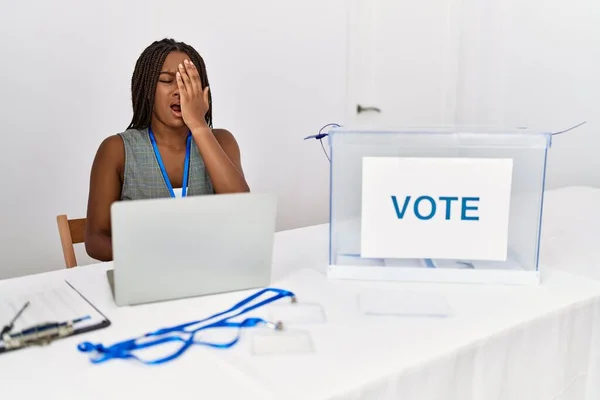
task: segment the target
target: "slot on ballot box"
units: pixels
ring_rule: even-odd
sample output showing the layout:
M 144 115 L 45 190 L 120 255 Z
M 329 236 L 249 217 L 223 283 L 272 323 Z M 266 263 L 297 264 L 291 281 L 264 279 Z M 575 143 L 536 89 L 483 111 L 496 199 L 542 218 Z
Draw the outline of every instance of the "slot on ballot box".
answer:
M 339 127 L 330 131 L 328 135 L 331 163 L 329 259 L 328 276 L 335 279 L 349 279 L 511 284 L 537 284 L 539 280 L 539 252 L 547 155 L 553 134 L 522 129 L 503 130 L 450 128 L 389 130 L 368 130 Z

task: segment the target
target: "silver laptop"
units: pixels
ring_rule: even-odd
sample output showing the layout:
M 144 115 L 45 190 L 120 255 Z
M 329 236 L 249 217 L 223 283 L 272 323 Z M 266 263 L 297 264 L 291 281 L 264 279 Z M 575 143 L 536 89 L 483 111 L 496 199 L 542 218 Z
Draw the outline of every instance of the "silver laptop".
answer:
M 118 306 L 131 305 L 270 286 L 273 245 L 276 223 L 277 201 L 275 196 L 267 194 L 242 193 L 147 200 L 115 202 L 111 208 L 112 237 L 114 273 L 109 275 L 115 301 Z

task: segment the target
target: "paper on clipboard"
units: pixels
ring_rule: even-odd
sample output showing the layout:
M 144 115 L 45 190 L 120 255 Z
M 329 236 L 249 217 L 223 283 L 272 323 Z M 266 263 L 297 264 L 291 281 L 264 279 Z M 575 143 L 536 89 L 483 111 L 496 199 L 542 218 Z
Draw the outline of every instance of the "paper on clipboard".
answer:
M 77 329 L 97 326 L 107 319 L 89 302 L 81 295 L 65 280 L 51 285 L 32 287 L 3 289 L 0 295 L 0 328 L 11 321 L 24 304 L 29 302 L 28 306 L 14 323 L 12 332 L 17 332 L 36 325 L 51 322 L 64 322 L 85 317 L 90 317 L 76 325 Z

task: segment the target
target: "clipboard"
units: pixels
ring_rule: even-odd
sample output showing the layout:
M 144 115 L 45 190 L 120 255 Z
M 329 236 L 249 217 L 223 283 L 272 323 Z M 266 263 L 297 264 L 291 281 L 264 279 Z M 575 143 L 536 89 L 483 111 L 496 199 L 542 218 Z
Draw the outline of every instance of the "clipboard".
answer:
M 9 331 L 0 336 L 0 354 L 34 346 L 47 345 L 57 340 L 105 328 L 111 325 L 110 320 L 69 282 L 65 280 L 53 285 L 44 284 L 33 288 L 8 290 L 0 295 L 0 330 L 15 319 Z

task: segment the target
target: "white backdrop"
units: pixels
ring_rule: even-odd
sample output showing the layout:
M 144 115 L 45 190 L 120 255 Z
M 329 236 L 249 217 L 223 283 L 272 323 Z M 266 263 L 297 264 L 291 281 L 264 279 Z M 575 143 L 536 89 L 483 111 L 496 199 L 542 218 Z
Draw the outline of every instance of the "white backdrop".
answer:
M 206 60 L 213 95 L 215 127 L 225 127 L 233 132 L 241 147 L 243 165 L 252 191 L 272 191 L 280 196 L 278 229 L 290 228 L 324 222 L 328 216 L 328 163 L 317 141 L 305 142 L 301 140 L 332 120 L 339 122 L 344 112 L 345 78 L 345 20 L 343 0 L 307 0 L 295 2 L 273 0 L 165 1 L 122 1 L 34 0 L 23 2 L 0 0 L 0 124 L 3 133 L 0 178 L 3 188 L 0 200 L 0 249 L 1 253 L 0 278 L 50 270 L 64 267 L 55 216 L 64 212 L 71 217 L 85 217 L 90 166 L 98 146 L 105 137 L 125 129 L 131 118 L 130 81 L 135 61 L 144 48 L 155 40 L 169 36 L 193 45 Z M 79 263 L 88 262 L 81 245 L 78 251 Z
M 500 124 L 506 126 L 525 126 L 542 129 L 561 130 L 587 120 L 587 125 L 554 138 L 549 157 L 547 176 L 548 187 L 553 188 L 569 185 L 586 185 L 600 187 L 600 54 L 600 2 L 596 0 L 573 0 L 566 2 L 558 0 L 460 0 L 462 4 L 461 29 L 460 85 L 457 95 L 458 123 Z
M 85 216 L 90 166 L 99 143 L 107 136 L 124 130 L 131 118 L 130 81 L 135 61 L 143 49 L 153 41 L 167 36 L 192 44 L 206 59 L 213 96 L 215 126 L 231 129 L 240 144 L 244 168 L 252 190 L 275 192 L 280 198 L 278 229 L 285 229 L 325 222 L 328 217 L 328 164 L 317 141 L 301 141 L 329 122 L 345 123 L 347 105 L 347 0 L 319 0 L 289 1 L 267 0 L 172 1 L 132 0 L 95 2 L 71 0 L 0 0 L 0 125 L 3 130 L 0 174 L 3 190 L 0 200 L 0 279 L 64 267 L 55 219 L 57 213 L 77 217 Z M 587 125 L 556 139 L 550 154 L 548 179 L 550 188 L 574 184 L 600 186 L 600 72 L 600 3 L 596 0 L 548 1 L 542 6 L 535 0 L 460 0 L 452 5 L 460 10 L 455 32 L 461 35 L 455 76 L 456 123 L 482 123 L 559 129 L 588 119 Z M 404 84 L 398 94 L 409 98 L 422 94 L 428 81 L 415 70 L 413 79 Z M 405 57 L 425 57 L 432 49 L 414 46 L 415 51 Z M 90 262 L 81 246 L 78 250 L 80 264 Z

